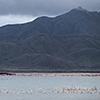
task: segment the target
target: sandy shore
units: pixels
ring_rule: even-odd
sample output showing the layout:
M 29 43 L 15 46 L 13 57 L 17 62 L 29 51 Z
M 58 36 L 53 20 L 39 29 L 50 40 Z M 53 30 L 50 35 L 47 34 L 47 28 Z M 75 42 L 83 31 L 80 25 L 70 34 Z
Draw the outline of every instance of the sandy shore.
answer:
M 13 75 L 19 76 L 23 76 L 21 75 L 26 76 L 100 76 L 100 73 L 37 73 L 33 72 L 35 73 L 13 73 Z

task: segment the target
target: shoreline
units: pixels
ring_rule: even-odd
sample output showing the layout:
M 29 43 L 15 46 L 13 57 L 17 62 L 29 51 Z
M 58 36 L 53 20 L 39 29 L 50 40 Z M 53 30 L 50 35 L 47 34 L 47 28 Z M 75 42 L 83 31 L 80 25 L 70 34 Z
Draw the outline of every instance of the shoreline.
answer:
M 87 73 L 83 72 L 85 73 L 81 72 L 0 72 L 0 76 L 3 75 L 9 75 L 22 76 L 100 76 L 100 73 L 95 73 L 97 72 L 93 73 L 85 72 Z
M 100 76 L 100 73 L 13 73 L 17 76 Z

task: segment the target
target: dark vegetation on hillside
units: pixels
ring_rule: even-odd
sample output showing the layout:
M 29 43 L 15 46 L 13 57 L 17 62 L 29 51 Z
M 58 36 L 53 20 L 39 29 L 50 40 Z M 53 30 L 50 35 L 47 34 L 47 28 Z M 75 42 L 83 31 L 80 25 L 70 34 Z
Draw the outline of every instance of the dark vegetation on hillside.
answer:
M 55 18 L 43 17 L 38 18 L 32 22 L 27 23 L 25 24 L 7 25 L 0 28 L 0 70 L 19 71 L 100 71 L 100 12 L 90 12 L 81 8 L 80 9 L 78 8 L 79 9 L 74 9 L 67 13 L 56 17 Z

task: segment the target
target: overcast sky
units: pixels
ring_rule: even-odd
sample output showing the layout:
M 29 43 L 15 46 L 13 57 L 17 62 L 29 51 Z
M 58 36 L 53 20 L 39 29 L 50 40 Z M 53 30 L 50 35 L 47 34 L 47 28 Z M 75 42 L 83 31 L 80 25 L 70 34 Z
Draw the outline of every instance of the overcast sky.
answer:
M 0 0 L 0 26 L 7 24 L 16 23 L 22 23 L 34 20 L 36 17 L 45 15 L 48 16 L 56 16 L 64 13 L 69 11 L 74 8 L 77 8 L 79 6 L 83 7 L 83 8 L 88 10 L 91 11 L 100 11 L 100 0 Z

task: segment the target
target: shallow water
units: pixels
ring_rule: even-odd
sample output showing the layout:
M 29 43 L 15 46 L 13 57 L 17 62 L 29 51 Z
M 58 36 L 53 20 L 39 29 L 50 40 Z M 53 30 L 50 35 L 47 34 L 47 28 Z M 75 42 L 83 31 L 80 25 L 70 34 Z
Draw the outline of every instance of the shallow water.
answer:
M 99 100 L 100 98 L 100 77 L 96 77 L 80 76 L 0 76 L 0 100 L 63 100 L 61 99 L 66 100 Z

